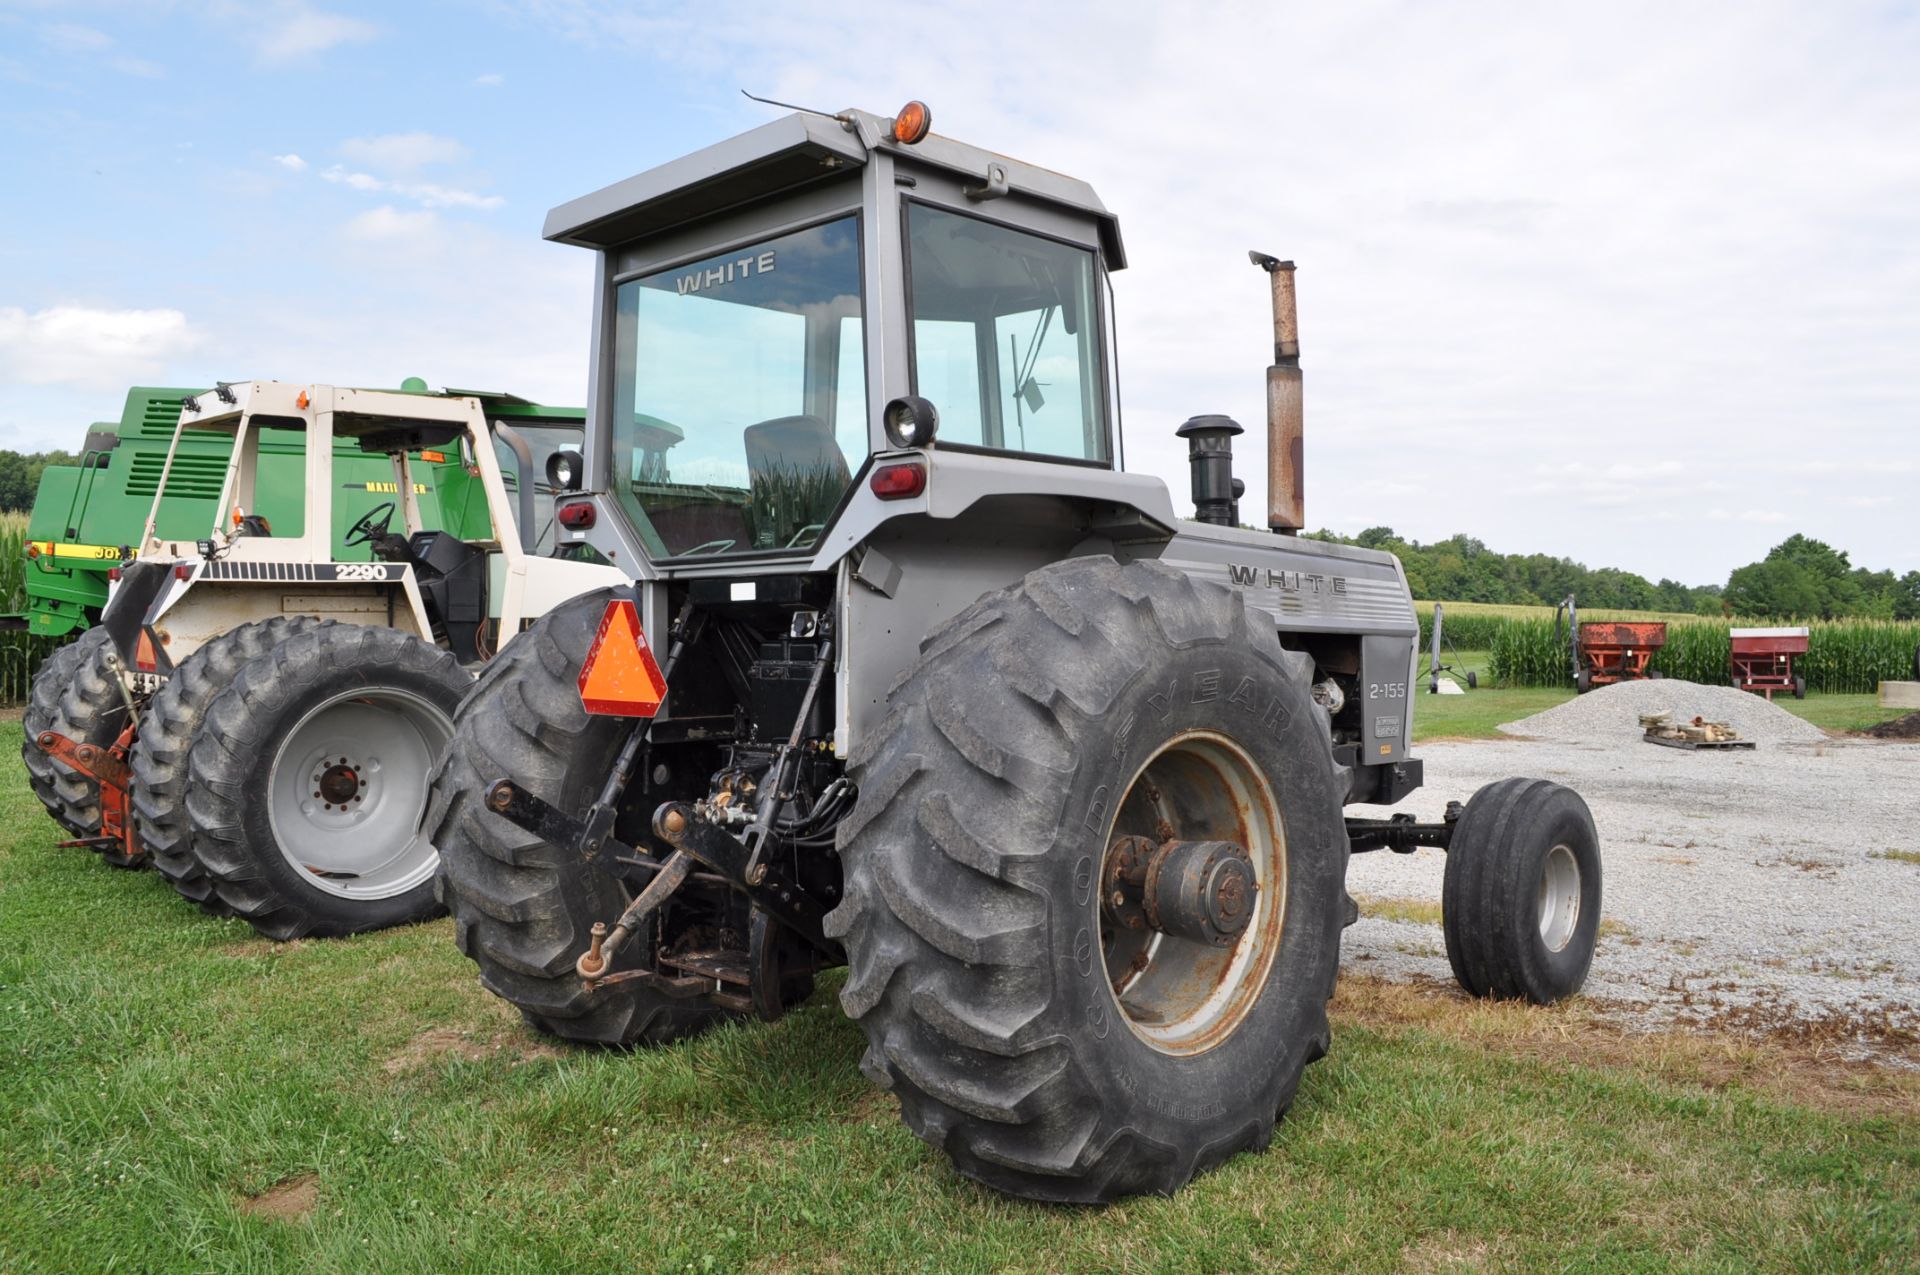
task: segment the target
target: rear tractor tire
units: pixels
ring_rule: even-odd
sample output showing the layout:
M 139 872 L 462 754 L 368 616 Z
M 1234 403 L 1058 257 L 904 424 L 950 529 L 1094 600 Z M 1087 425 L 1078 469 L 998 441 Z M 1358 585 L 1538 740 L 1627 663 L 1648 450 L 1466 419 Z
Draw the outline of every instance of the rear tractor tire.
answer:
M 336 937 L 418 921 L 434 914 L 437 854 L 419 825 L 431 774 L 449 737 L 454 709 L 473 681 L 453 655 L 400 630 L 352 624 L 321 624 L 295 634 L 254 659 L 208 706 L 190 751 L 185 807 L 191 827 L 190 853 L 203 867 L 220 901 L 267 938 Z
M 67 769 L 38 746 L 38 735 L 53 728 L 59 702 L 71 679 L 73 666 L 82 651 L 80 640 L 76 639 L 57 648 L 43 660 L 32 681 L 29 702 L 23 717 L 22 759 L 28 774 L 30 788 L 51 817 L 66 831 L 77 835 L 82 831 L 72 823 L 60 794 L 58 780 Z
M 81 744 L 90 744 L 105 750 L 115 744 L 128 724 L 126 698 L 108 659 L 117 658 L 105 627 L 94 626 L 73 644 L 73 661 L 66 669 L 66 680 L 46 728 Z M 46 756 L 52 771 L 51 788 L 61 807 L 55 818 L 79 838 L 100 837 L 104 820 L 98 782 Z M 148 858 L 144 852 L 127 853 L 122 845 L 96 846 L 101 859 L 110 866 L 133 869 L 146 866 Z
M 1228 591 L 1152 564 L 1083 557 L 1048 566 L 977 602 L 924 641 L 918 662 L 890 697 L 886 721 L 860 744 L 850 766 L 861 797 L 839 833 L 847 890 L 827 929 L 844 937 L 850 969 L 840 1001 L 870 1042 L 861 1069 L 898 1096 L 907 1127 L 949 1156 L 960 1174 L 1000 1190 L 1044 1201 L 1095 1203 L 1140 1193 L 1167 1194 L 1239 1152 L 1266 1147 L 1307 1066 L 1329 1048 L 1327 1013 L 1346 913 L 1345 775 L 1331 756 L 1327 716 L 1312 702 L 1310 659 L 1281 649 L 1271 622 Z
M 1461 987 L 1473 996 L 1551 1004 L 1577 992 L 1583 984 L 1592 959 L 1601 914 L 1601 864 L 1598 837 L 1586 803 L 1572 790 L 1547 780 L 1515 778 L 1484 786 L 1469 801 L 1456 827 L 1447 853 L 1442 894 L 1443 928 L 1450 965 Z
M 426 825 L 442 855 L 441 897 L 454 917 L 458 947 L 477 964 L 483 986 L 517 1007 L 532 1026 L 565 1040 L 613 1046 L 657 1045 L 694 1035 L 735 1015 L 705 998 L 672 999 L 638 978 L 587 989 L 574 969 L 594 922 L 613 922 L 635 897 L 622 880 L 539 838 L 486 808 L 482 798 L 492 782 L 504 778 L 562 810 L 579 815 L 592 804 L 632 721 L 585 713 L 576 680 L 614 589 L 603 589 L 570 600 L 543 616 L 490 662 L 456 714 L 453 737 L 434 782 Z M 650 967 L 657 933 L 651 923 L 615 954 L 611 973 Z
M 132 779 L 130 798 L 140 841 L 157 870 L 183 897 L 216 916 L 228 914 L 203 867 L 191 852 L 191 823 L 186 812 L 190 749 L 211 703 L 234 683 L 243 669 L 297 633 L 317 626 L 320 622 L 309 617 L 277 617 L 237 627 L 207 643 L 181 663 L 149 703 L 130 760 Z

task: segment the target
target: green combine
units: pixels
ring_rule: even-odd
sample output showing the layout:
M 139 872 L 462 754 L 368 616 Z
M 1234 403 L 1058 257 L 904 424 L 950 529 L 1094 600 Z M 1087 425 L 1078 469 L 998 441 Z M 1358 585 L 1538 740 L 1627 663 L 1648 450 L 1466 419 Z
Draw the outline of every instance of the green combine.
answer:
M 0 626 L 50 637 L 63 637 L 95 624 L 106 601 L 109 574 L 140 539 L 185 397 L 205 391 L 137 386 L 128 392 L 120 421 L 95 424 L 86 434 L 79 465 L 47 467 L 40 482 L 27 531 L 24 613 L 0 617 Z M 162 536 L 200 537 L 211 523 L 229 458 L 228 439 L 184 435 L 170 475 L 156 530 Z M 453 452 L 425 454 L 412 470 L 424 521 L 466 540 L 487 540 L 492 533 L 484 496 L 465 459 Z M 560 448 L 578 448 L 583 417 L 579 409 L 538 405 L 512 395 L 466 390 L 445 391 L 480 399 L 488 417 L 509 422 L 533 447 L 536 473 L 544 472 L 545 457 Z M 370 500 L 339 499 L 334 505 L 334 554 L 341 561 L 368 560 L 368 546 L 345 544 L 346 532 L 365 506 L 394 491 L 393 471 L 386 456 L 368 454 L 347 438 L 336 441 L 334 471 L 344 492 L 366 492 Z M 302 496 L 304 440 L 297 430 L 268 430 L 261 439 L 258 511 L 271 522 L 285 515 L 297 518 Z M 406 392 L 430 394 L 423 380 L 410 377 L 400 388 Z M 551 528 L 542 528 L 541 542 L 551 543 Z

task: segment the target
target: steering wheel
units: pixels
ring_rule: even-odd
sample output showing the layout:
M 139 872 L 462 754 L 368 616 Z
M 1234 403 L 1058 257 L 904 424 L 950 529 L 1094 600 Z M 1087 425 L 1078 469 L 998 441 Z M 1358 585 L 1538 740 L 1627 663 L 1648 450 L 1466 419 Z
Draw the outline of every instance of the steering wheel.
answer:
M 368 543 L 385 537 L 396 508 L 395 502 L 387 501 L 375 506 L 354 523 L 348 530 L 343 541 L 344 546 L 352 546 Z

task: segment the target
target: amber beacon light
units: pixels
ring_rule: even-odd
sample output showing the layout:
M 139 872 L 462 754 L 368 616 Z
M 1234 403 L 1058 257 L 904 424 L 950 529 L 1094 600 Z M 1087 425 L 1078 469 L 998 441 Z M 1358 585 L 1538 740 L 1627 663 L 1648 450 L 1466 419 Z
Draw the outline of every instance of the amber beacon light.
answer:
M 893 121 L 892 136 L 896 142 L 907 145 L 917 144 L 928 135 L 931 125 L 931 111 L 922 101 L 912 100 L 903 107 Z

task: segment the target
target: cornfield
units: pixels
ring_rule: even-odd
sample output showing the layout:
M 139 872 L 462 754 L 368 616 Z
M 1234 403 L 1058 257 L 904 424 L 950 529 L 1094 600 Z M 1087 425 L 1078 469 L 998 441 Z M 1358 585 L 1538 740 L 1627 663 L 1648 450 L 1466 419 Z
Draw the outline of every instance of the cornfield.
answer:
M 1811 622 L 1808 654 L 1795 659 L 1794 672 L 1804 677 L 1810 690 L 1833 693 L 1871 693 L 1881 681 L 1910 678 L 1916 647 L 1920 647 L 1920 623 L 1856 619 Z M 1516 686 L 1564 686 L 1572 683 L 1569 640 L 1564 626 L 1557 633 L 1553 619 L 1515 618 L 1504 621 L 1484 648 L 1490 652 L 1490 671 L 1501 684 Z M 1666 675 L 1705 684 L 1726 684 L 1731 679 L 1729 629 L 1761 622 L 1693 618 L 1669 622 L 1666 643 L 1653 657 L 1652 668 Z M 1450 613 L 1446 628 L 1454 629 Z
M 1545 621 L 1551 631 L 1555 608 L 1529 605 L 1460 602 L 1444 602 L 1444 638 L 1459 650 L 1492 650 L 1497 636 L 1515 621 Z M 1583 619 L 1642 621 L 1695 622 L 1699 617 L 1683 613 L 1596 610 L 1579 612 Z M 1415 602 L 1422 650 L 1431 643 L 1434 602 Z
M 13 705 L 25 702 L 33 675 L 42 659 L 64 640 L 40 637 L 21 632 L 0 632 L 0 705 Z M 24 579 L 25 561 L 24 552 L 28 519 L 24 513 L 0 512 L 0 613 L 18 613 L 25 609 Z

